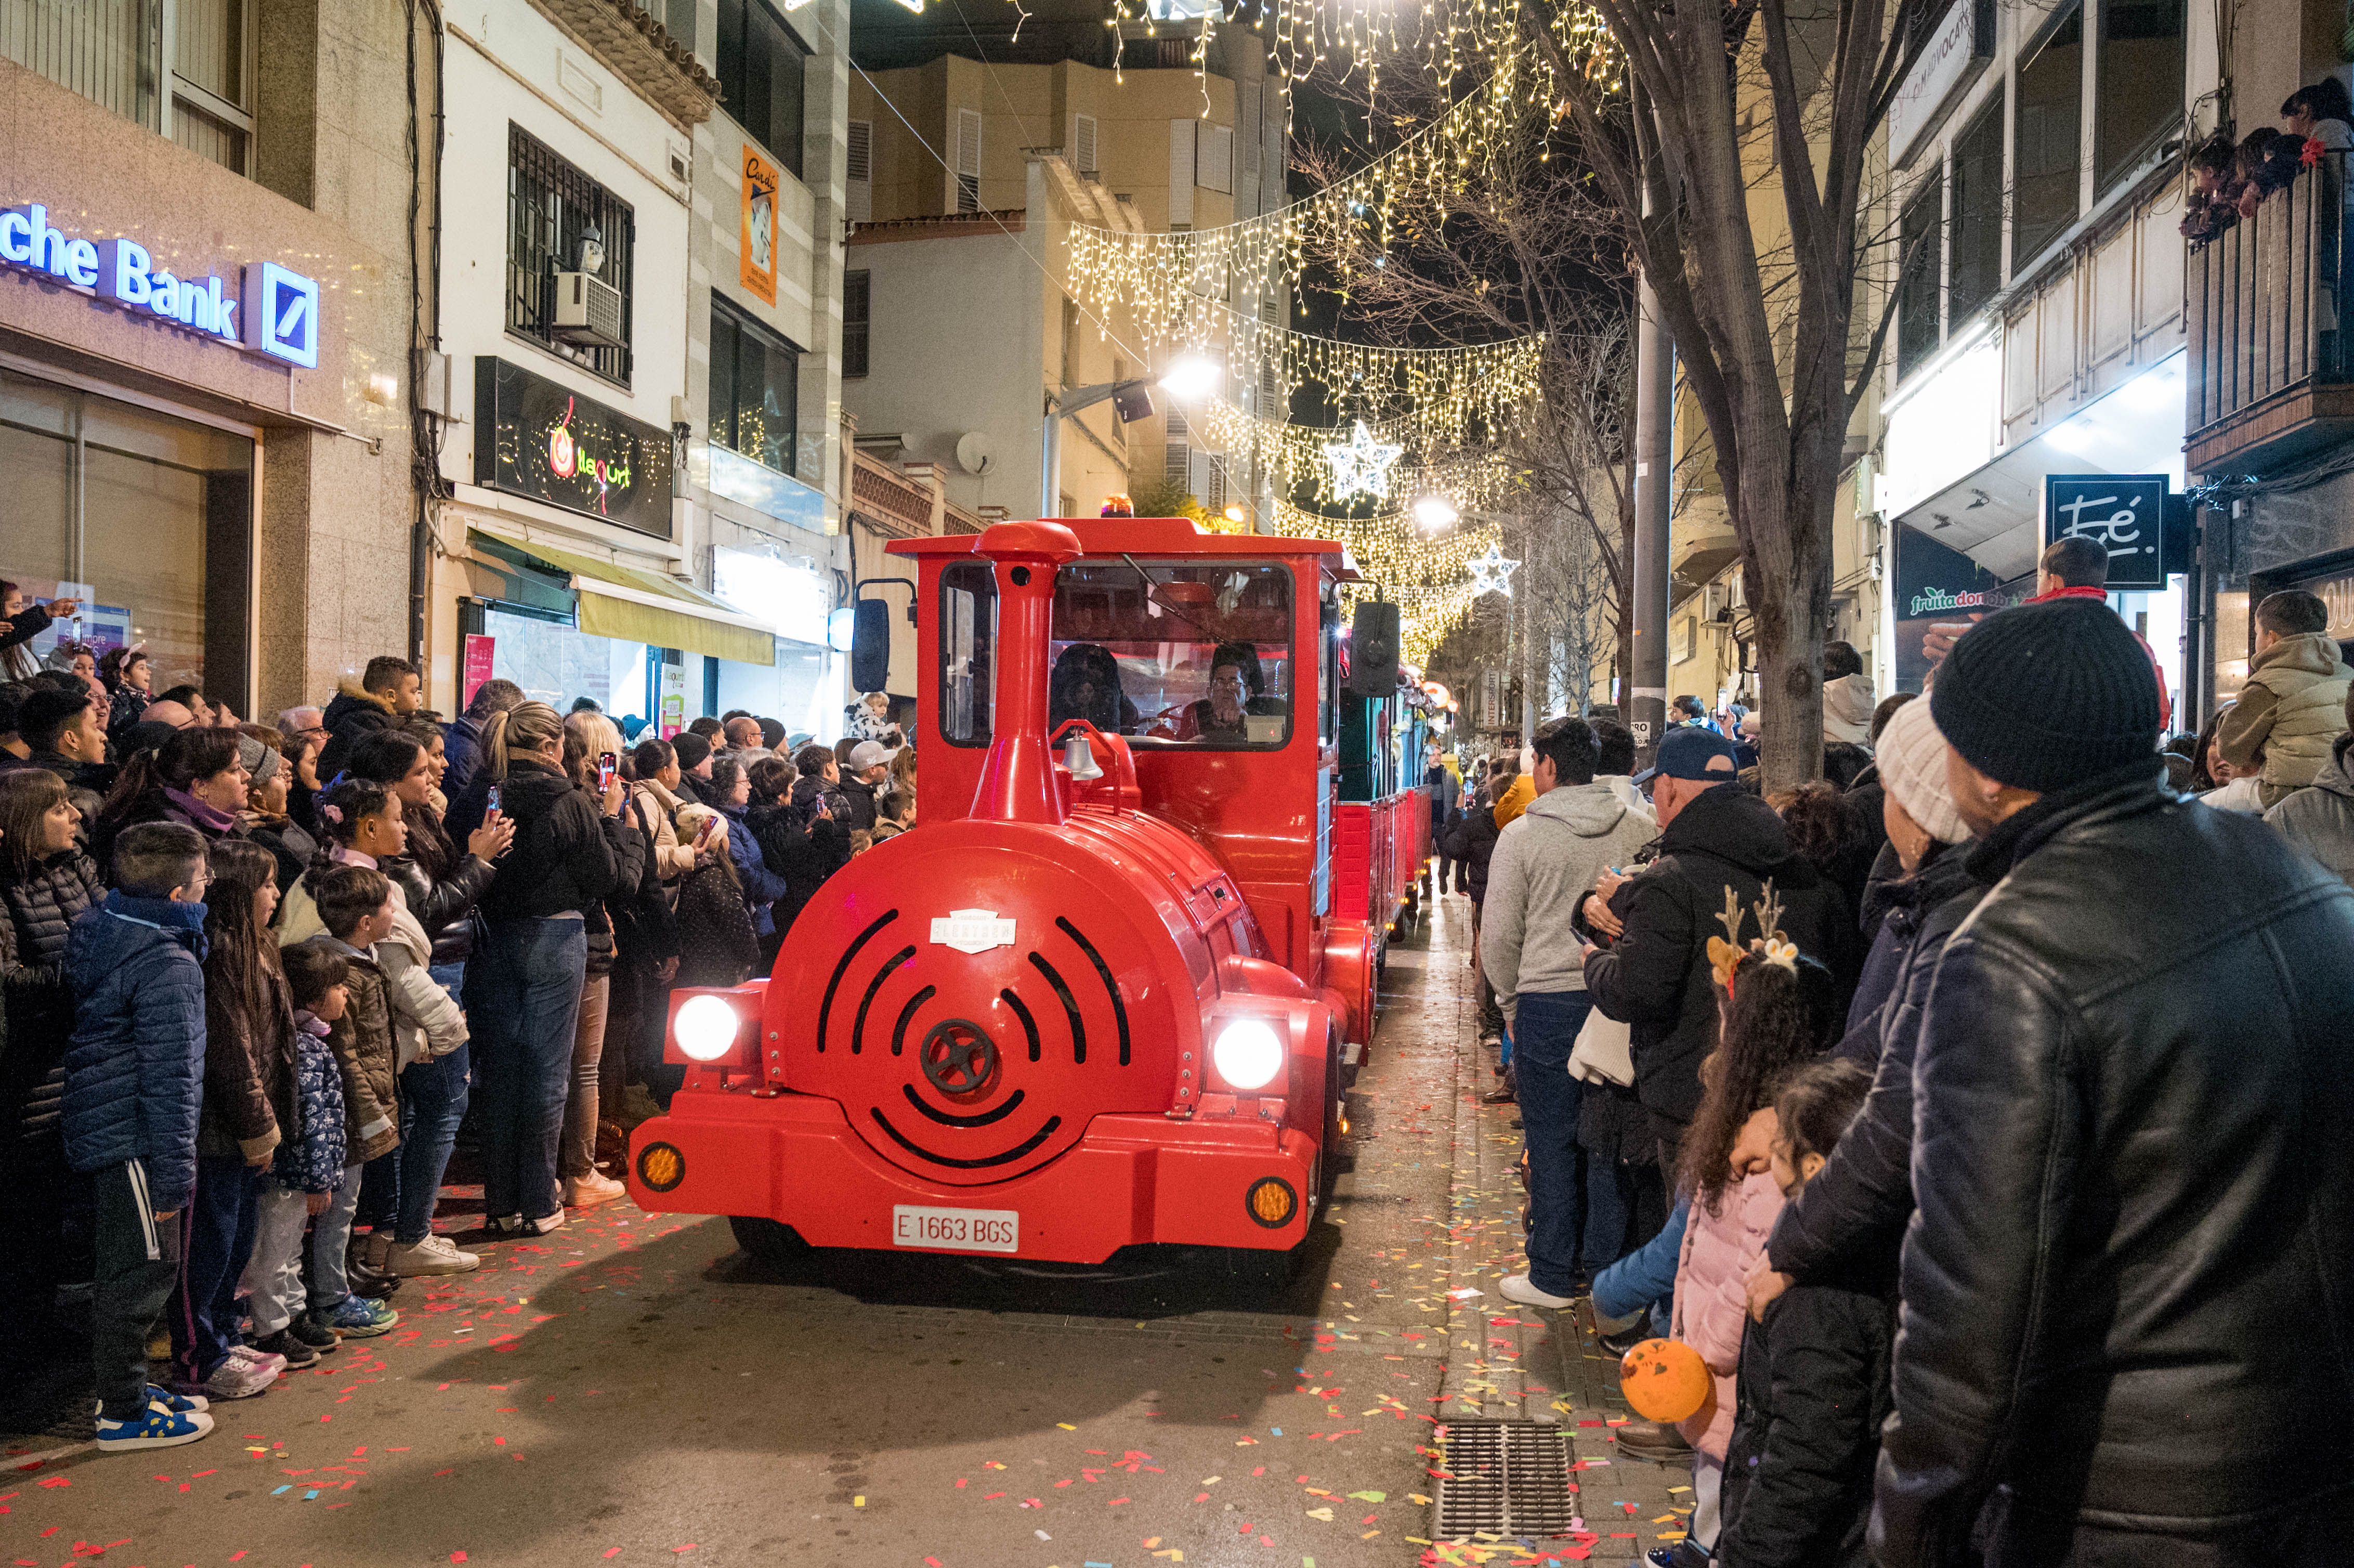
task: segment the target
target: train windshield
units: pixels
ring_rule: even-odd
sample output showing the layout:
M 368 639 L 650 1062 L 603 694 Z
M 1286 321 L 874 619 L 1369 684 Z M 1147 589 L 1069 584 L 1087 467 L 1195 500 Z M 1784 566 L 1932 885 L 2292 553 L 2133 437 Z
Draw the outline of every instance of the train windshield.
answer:
M 1295 691 L 1291 570 L 1278 562 L 1242 560 L 1132 560 L 1123 557 L 1084 559 L 1061 570 L 1050 625 L 1049 727 L 1081 717 L 1144 748 L 1247 749 L 1279 747 L 1289 740 Z

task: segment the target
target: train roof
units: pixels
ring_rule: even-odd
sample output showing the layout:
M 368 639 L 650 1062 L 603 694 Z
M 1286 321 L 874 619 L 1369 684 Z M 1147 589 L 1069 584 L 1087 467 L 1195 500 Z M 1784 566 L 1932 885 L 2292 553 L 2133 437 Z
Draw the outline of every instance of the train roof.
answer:
M 1362 580 L 1342 542 L 1254 534 L 1228 534 L 1211 531 L 1186 518 L 1097 518 L 1046 519 L 1071 529 L 1087 555 L 1136 554 L 1206 556 L 1339 556 L 1335 576 L 1344 581 Z M 886 546 L 889 554 L 904 556 L 964 556 L 975 553 L 981 535 L 955 535 L 896 540 Z

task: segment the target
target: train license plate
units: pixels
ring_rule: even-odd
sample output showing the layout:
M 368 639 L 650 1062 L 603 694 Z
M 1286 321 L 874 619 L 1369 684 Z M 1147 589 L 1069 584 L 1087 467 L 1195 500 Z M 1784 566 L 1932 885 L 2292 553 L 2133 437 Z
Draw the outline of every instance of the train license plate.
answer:
M 896 1246 L 929 1250 L 960 1250 L 1014 1253 L 1019 1245 L 1019 1212 L 897 1205 L 894 1207 L 893 1240 Z

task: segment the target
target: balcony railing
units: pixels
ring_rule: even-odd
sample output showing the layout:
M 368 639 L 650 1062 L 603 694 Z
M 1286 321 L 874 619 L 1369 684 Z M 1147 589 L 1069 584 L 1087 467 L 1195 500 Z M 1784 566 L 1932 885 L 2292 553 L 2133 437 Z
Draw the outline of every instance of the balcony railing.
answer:
M 2339 301 L 2349 281 L 2348 154 L 2332 151 L 2261 203 L 2254 214 L 2190 253 L 2187 269 L 2189 374 L 2187 468 L 2196 473 L 2262 471 L 2354 431 L 2354 374 L 2338 321 Z

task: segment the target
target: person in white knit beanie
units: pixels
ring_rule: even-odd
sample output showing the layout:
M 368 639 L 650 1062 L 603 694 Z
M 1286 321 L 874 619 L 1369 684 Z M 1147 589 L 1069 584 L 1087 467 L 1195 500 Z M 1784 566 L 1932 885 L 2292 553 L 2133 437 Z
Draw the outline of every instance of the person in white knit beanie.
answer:
M 1889 835 L 1908 872 L 1917 870 L 1930 842 L 1958 843 L 1971 837 L 1948 787 L 1946 741 L 1934 721 L 1928 702 L 1917 700 L 1898 706 L 1882 731 L 1874 754 L 1884 791 L 1884 811 Z

